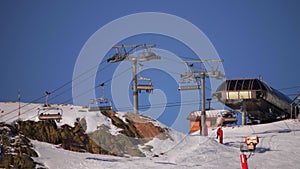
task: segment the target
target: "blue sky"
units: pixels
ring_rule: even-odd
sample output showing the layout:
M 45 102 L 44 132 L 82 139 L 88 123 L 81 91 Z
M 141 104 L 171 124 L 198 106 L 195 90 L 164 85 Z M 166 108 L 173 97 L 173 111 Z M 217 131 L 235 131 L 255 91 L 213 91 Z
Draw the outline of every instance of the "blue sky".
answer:
M 299 54 L 300 34 L 300 4 L 297 0 L 281 1 L 276 0 L 256 1 L 216 1 L 212 2 L 204 1 L 131 1 L 127 2 L 119 1 L 15 1 L 2 0 L 0 4 L 0 18 L 1 22 L 0 33 L 0 53 L 1 57 L 0 68 L 1 80 L 0 101 L 17 101 L 17 89 L 20 88 L 22 93 L 22 101 L 29 102 L 43 95 L 46 90 L 51 91 L 72 80 L 74 66 L 79 53 L 86 42 L 96 31 L 106 24 L 114 20 L 127 15 L 142 12 L 162 12 L 178 16 L 190 22 L 202 30 L 212 43 L 220 56 L 224 60 L 223 64 L 227 78 L 257 77 L 262 74 L 264 80 L 276 89 L 291 88 L 281 90 L 292 97 L 300 90 L 300 83 L 298 67 L 300 60 Z M 155 43 L 159 48 L 168 50 L 180 56 L 196 57 L 190 49 L 179 42 L 168 37 L 153 35 L 139 35 L 126 39 L 122 39 L 120 43 Z M 169 103 L 181 102 L 177 95 L 181 94 L 177 91 L 171 92 L 177 87 L 169 76 L 155 70 L 150 70 L 141 73 L 152 78 L 157 87 L 166 92 Z M 51 103 L 72 103 L 71 85 L 68 84 L 57 93 L 63 92 L 60 96 L 52 99 Z M 97 76 L 96 83 L 100 83 L 105 79 L 110 79 L 117 65 L 110 65 L 110 67 Z M 174 119 L 167 112 L 176 112 L 179 108 L 175 106 L 169 106 L 165 113 L 160 116 L 160 120 L 167 124 L 171 124 Z M 140 101 L 140 105 L 148 105 L 148 95 L 142 94 Z M 110 98 L 110 86 L 108 82 L 106 94 Z M 105 58 L 109 57 L 114 51 L 110 51 Z M 208 98 L 212 91 L 208 91 Z M 128 89 L 129 96 L 132 90 Z M 43 99 L 36 102 L 44 102 Z M 100 89 L 95 90 L 100 93 Z

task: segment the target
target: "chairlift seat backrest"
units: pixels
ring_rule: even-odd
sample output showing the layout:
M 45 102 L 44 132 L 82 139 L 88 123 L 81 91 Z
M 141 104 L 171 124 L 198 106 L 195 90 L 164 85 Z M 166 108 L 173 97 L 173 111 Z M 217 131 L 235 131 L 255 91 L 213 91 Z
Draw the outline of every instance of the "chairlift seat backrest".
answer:
M 147 93 L 151 93 L 153 90 L 153 85 L 151 79 L 142 77 L 141 76 L 138 80 L 137 89 L 141 94 L 141 91 L 145 90 Z
M 110 100 L 106 98 L 100 97 L 102 98 L 92 99 L 91 100 L 91 101 L 89 105 L 88 111 L 105 111 L 112 110 L 112 104 Z
M 61 108 L 55 107 L 45 107 L 40 109 L 38 109 L 38 116 L 39 120 L 56 120 L 58 123 L 62 119 L 63 111 Z

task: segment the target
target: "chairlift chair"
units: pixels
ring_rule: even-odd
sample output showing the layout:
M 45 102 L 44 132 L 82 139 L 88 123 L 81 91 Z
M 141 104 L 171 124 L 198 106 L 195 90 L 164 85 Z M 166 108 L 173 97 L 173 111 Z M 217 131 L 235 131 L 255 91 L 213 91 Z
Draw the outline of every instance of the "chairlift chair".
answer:
M 61 108 L 55 107 L 45 107 L 41 108 L 38 108 L 38 116 L 39 120 L 56 120 L 58 123 L 62 119 L 63 111 Z
M 189 80 L 185 80 L 181 81 L 178 89 L 179 91 L 190 90 L 197 90 L 201 89 L 201 87 L 198 83 L 197 85 L 197 82 L 192 79 L 187 79 Z
M 201 89 L 201 86 L 199 85 L 180 85 L 178 89 L 179 91 L 188 90 L 196 90 Z
M 91 100 L 89 106 L 88 111 L 107 111 L 112 110 L 112 104 L 110 100 L 106 98 L 100 97 L 102 98 L 92 99 Z
M 121 56 L 123 55 L 119 53 L 115 53 L 117 54 L 114 54 L 111 58 L 107 59 L 107 62 L 113 63 L 122 61 L 127 57 Z
M 237 122 L 237 118 L 233 113 L 232 111 L 225 111 L 227 112 L 222 112 L 221 115 L 222 116 L 224 120 L 223 124 L 232 124 Z
M 138 80 L 137 89 L 140 94 L 142 90 L 144 90 L 148 93 L 152 93 L 153 91 L 153 85 L 151 79 L 142 77 L 141 76 Z
M 191 90 L 197 90 L 201 89 L 201 86 L 198 84 L 197 83 L 196 79 L 192 74 L 192 72 L 188 72 L 190 71 L 186 72 L 186 73 L 181 75 L 181 79 L 182 79 L 179 86 L 178 90 L 180 91 Z
M 107 62 L 113 63 L 123 61 L 129 54 L 129 52 L 127 52 L 124 46 L 124 45 L 120 46 L 114 46 L 113 48 L 117 49 L 116 50 L 116 52 L 111 58 L 107 59 Z M 123 49 L 123 51 L 121 50 L 119 49 Z

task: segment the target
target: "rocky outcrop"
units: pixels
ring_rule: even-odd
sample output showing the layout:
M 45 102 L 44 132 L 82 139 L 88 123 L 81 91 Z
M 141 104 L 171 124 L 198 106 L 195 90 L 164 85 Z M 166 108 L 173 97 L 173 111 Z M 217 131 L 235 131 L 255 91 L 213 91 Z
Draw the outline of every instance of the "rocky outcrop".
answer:
M 89 135 L 91 139 L 95 142 L 103 149 L 110 152 L 111 153 L 119 156 L 123 156 L 127 154 L 133 156 L 137 156 L 142 157 L 146 156 L 138 149 L 138 144 L 142 142 L 138 138 L 129 137 L 123 134 L 113 135 L 109 132 L 109 128 L 104 125 L 100 125 L 102 126 L 99 126 L 98 130 L 94 132 Z
M 31 168 L 35 168 L 37 163 L 31 158 L 34 157 L 38 157 L 38 154 L 34 151 L 33 146 L 29 140 L 23 135 L 19 135 L 18 130 L 17 132 L 16 126 L 12 126 L 4 123 L 0 123 L 0 127 L 1 139 L 2 142 L 1 147 L 1 151 L 0 168 Z
M 48 121 L 40 121 L 36 122 L 32 121 L 20 121 L 19 123 L 21 127 L 20 129 L 24 135 L 31 139 L 54 144 L 58 144 L 61 143 L 61 137 L 56 124 L 54 121 L 50 120 Z
M 135 129 L 140 136 L 147 141 L 149 141 L 153 139 L 154 138 L 158 138 L 162 140 L 169 139 L 173 140 L 172 139 L 171 137 L 168 133 L 169 129 L 168 128 L 164 128 L 154 125 L 154 124 L 156 121 L 146 116 L 136 114 L 132 113 L 126 113 L 125 117 L 129 125 L 133 125 Z
M 124 115 L 125 121 L 124 121 L 116 116 L 116 112 L 111 111 L 103 112 L 103 114 L 111 119 L 113 124 L 122 130 L 119 132 L 123 134 L 113 135 L 109 133 L 109 128 L 103 125 L 99 126 L 98 130 L 90 134 L 90 139 L 91 138 L 105 149 L 113 153 L 114 154 L 124 156 L 122 155 L 128 154 L 134 156 L 142 156 L 140 157 L 146 156 L 138 149 L 138 145 L 141 145 L 153 139 L 154 138 L 158 138 L 162 140 L 168 139 L 172 139 L 168 132 L 168 128 L 162 128 L 153 124 L 156 121 L 148 117 L 132 113 L 127 113 Z
M 85 133 L 87 126 L 85 119 L 77 119 L 73 127 L 66 125 L 59 127 L 58 128 L 55 121 L 40 121 L 36 122 L 32 121 L 25 121 L 19 122 L 21 132 L 30 139 L 46 142 L 58 145 L 65 149 L 78 152 L 88 152 L 98 154 L 102 154 L 122 156 L 128 155 L 141 157 L 146 156 L 139 150 L 138 146 L 147 142 L 154 138 L 165 139 L 172 139 L 168 134 L 168 128 L 162 128 L 153 124 L 154 120 L 147 117 L 131 113 L 127 113 L 124 117 L 123 120 L 116 116 L 116 112 L 110 111 L 106 112 L 102 112 L 102 114 L 110 118 L 113 125 L 114 125 L 119 129 L 119 133 L 111 133 L 110 128 L 104 125 L 98 126 L 97 130 L 89 134 Z
M 127 112 L 124 116 L 126 120 L 125 122 L 116 116 L 116 112 L 110 111 L 109 111 L 102 113 L 106 116 L 112 119 L 112 123 L 119 128 L 123 129 L 123 130 L 119 132 L 129 137 L 138 138 L 139 138 L 147 142 L 151 140 L 156 137 L 162 140 L 167 139 L 167 138 L 172 139 L 168 134 L 168 128 L 164 128 L 154 125 L 155 122 L 156 121 L 146 116 L 141 115 Z
M 87 135 L 79 122 L 75 122 L 74 128 L 68 125 L 63 125 L 59 129 L 54 121 L 48 120 L 50 121 L 40 121 L 36 122 L 32 121 L 23 121 L 19 123 L 21 127 L 20 128 L 21 132 L 26 136 L 31 139 L 58 145 L 67 150 L 81 152 L 100 153 L 102 154 L 115 155 L 103 150 L 102 151 L 100 146 L 99 146 Z

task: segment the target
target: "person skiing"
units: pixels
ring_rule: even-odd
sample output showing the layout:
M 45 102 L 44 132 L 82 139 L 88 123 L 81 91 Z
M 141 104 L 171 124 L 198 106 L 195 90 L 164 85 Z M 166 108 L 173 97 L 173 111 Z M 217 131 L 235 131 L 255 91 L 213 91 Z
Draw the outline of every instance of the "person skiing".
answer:
M 217 140 L 219 136 L 220 137 L 219 140 L 220 143 L 223 144 L 223 131 L 221 125 L 217 130 L 217 138 L 216 136 Z

